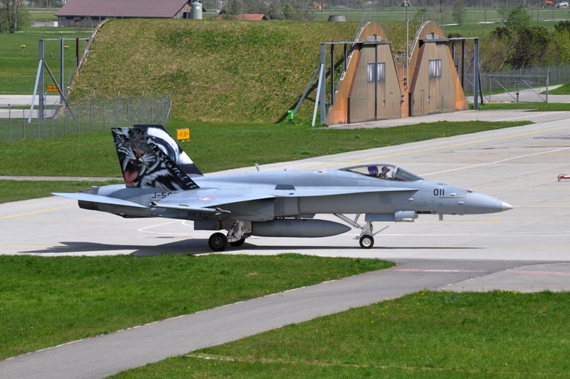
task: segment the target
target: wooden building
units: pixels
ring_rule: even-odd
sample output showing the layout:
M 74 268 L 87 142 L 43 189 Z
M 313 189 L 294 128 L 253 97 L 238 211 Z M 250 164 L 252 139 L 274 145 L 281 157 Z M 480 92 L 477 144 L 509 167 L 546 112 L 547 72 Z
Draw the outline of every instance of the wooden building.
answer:
M 94 26 L 106 19 L 115 18 L 189 18 L 191 7 L 191 0 L 95 0 L 70 0 L 54 14 L 58 17 L 59 26 L 70 26 L 81 25 Z

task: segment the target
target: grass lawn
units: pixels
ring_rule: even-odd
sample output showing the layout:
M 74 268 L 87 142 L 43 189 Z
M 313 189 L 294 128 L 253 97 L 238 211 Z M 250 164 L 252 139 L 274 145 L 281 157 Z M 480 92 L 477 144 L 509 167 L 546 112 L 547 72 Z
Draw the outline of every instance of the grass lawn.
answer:
M 295 160 L 324 155 L 401 144 L 411 142 L 528 124 L 530 122 L 502 122 L 492 123 L 476 121 L 460 122 L 444 122 L 387 128 L 342 130 L 330 128 L 314 128 L 301 124 L 247 124 L 174 121 L 166 127 L 171 134 L 175 135 L 175 128 L 189 127 L 191 132 L 191 140 L 180 144 L 202 171 L 211 172 L 232 168 L 252 166 L 256 163 L 263 164 Z M 0 142 L 0 175 L 96 176 L 109 177 L 120 177 L 120 170 L 110 131 L 85 134 L 38 140 L 27 140 Z
M 80 43 L 80 52 L 86 44 L 83 40 L 90 37 L 91 29 L 84 31 L 68 28 L 35 28 L 16 33 L 0 33 L 0 94 L 33 94 L 38 65 L 39 47 L 39 40 L 44 39 L 45 59 L 55 77 L 59 80 L 60 67 L 59 58 L 60 54 L 58 38 L 65 38 L 65 45 L 69 46 L 64 52 L 64 77 L 67 82 L 75 68 L 75 40 L 70 40 L 78 37 L 82 39 Z M 46 72 L 45 79 L 45 84 L 53 84 Z
M 530 111 L 537 111 L 541 112 L 546 111 L 570 111 L 570 103 L 548 103 L 540 102 L 538 103 L 486 103 L 482 105 L 480 103 L 480 110 L 495 110 L 524 109 Z
M 225 255 L 220 254 L 200 256 L 163 254 L 151 257 L 116 256 L 98 257 L 65 257 L 47 258 L 35 256 L 0 256 L 0 359 L 74 340 L 107 333 L 124 328 L 219 306 L 286 290 L 316 284 L 321 282 L 393 266 L 393 264 L 379 260 L 313 257 L 295 254 L 268 256 Z
M 73 182 L 69 181 L 22 181 L 0 180 L 0 203 L 45 197 L 51 196 L 51 192 L 78 192 L 83 189 L 93 186 L 100 186 L 110 184 L 122 184 L 123 180 L 119 180 L 110 182 L 93 182 L 77 181 Z
M 570 353 L 569 335 L 570 321 L 570 293 L 555 293 L 545 292 L 528 294 L 500 291 L 484 293 L 462 293 L 422 291 L 394 300 L 387 301 L 267 332 L 223 345 L 192 352 L 185 356 L 172 358 L 113 376 L 115 378 L 305 378 L 564 378 L 570 371 L 570 362 L 567 358 Z
M 568 82 L 557 88 L 552 90 L 549 90 L 549 94 L 556 95 L 566 95 L 570 94 L 570 82 Z

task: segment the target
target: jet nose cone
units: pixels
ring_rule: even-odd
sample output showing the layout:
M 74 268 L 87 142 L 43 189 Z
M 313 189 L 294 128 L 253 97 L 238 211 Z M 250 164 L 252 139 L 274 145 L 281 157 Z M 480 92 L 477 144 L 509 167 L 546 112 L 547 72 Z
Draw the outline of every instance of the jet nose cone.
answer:
M 500 212 L 512 209 L 513 207 L 509 204 L 503 201 L 490 196 L 474 192 L 466 193 L 465 212 L 467 214 L 479 214 Z

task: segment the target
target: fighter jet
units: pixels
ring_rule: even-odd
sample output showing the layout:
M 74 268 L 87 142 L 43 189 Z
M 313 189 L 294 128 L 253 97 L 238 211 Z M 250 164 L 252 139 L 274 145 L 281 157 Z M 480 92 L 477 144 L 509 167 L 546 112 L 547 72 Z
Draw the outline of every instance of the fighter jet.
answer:
M 204 175 L 161 125 L 136 125 L 132 128 L 113 128 L 112 132 L 125 184 L 94 187 L 75 193 L 54 193 L 54 195 L 77 200 L 80 208 L 107 212 L 127 218 L 146 217 L 159 217 L 194 221 L 194 229 L 216 231 L 209 237 L 209 247 L 214 251 L 224 251 L 228 245 L 240 247 L 249 236 L 284 237 L 324 237 L 344 233 L 354 228 L 360 230 L 359 241 L 361 248 L 373 248 L 375 236 L 381 231 L 374 232 L 373 222 L 413 222 L 420 214 L 442 215 L 447 214 L 459 215 L 501 212 L 514 208 L 508 203 L 480 193 L 426 180 L 393 164 L 379 163 L 354 166 L 331 170 L 285 171 L 261 172 L 257 170 L 247 173 Z M 343 223 L 314 218 L 320 214 L 333 214 Z M 365 222 L 358 222 L 362 214 Z

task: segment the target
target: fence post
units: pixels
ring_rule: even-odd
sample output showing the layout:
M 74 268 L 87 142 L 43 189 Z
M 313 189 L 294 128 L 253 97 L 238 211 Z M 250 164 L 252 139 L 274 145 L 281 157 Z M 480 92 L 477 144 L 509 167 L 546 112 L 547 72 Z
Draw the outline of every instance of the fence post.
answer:
M 120 92 L 119 92 L 115 101 L 115 127 L 119 127 L 118 122 L 118 108 L 120 100 Z
M 143 124 L 143 113 L 144 97 L 144 92 L 143 92 L 141 97 L 140 106 L 140 124 Z
M 546 103 L 548 103 L 548 95 L 549 79 L 549 69 L 547 70 L 546 81 Z
M 78 111 L 77 114 L 78 130 L 80 134 L 81 132 L 80 118 L 81 116 L 81 110 L 80 106 L 81 102 L 79 101 L 78 100 L 77 107 Z

